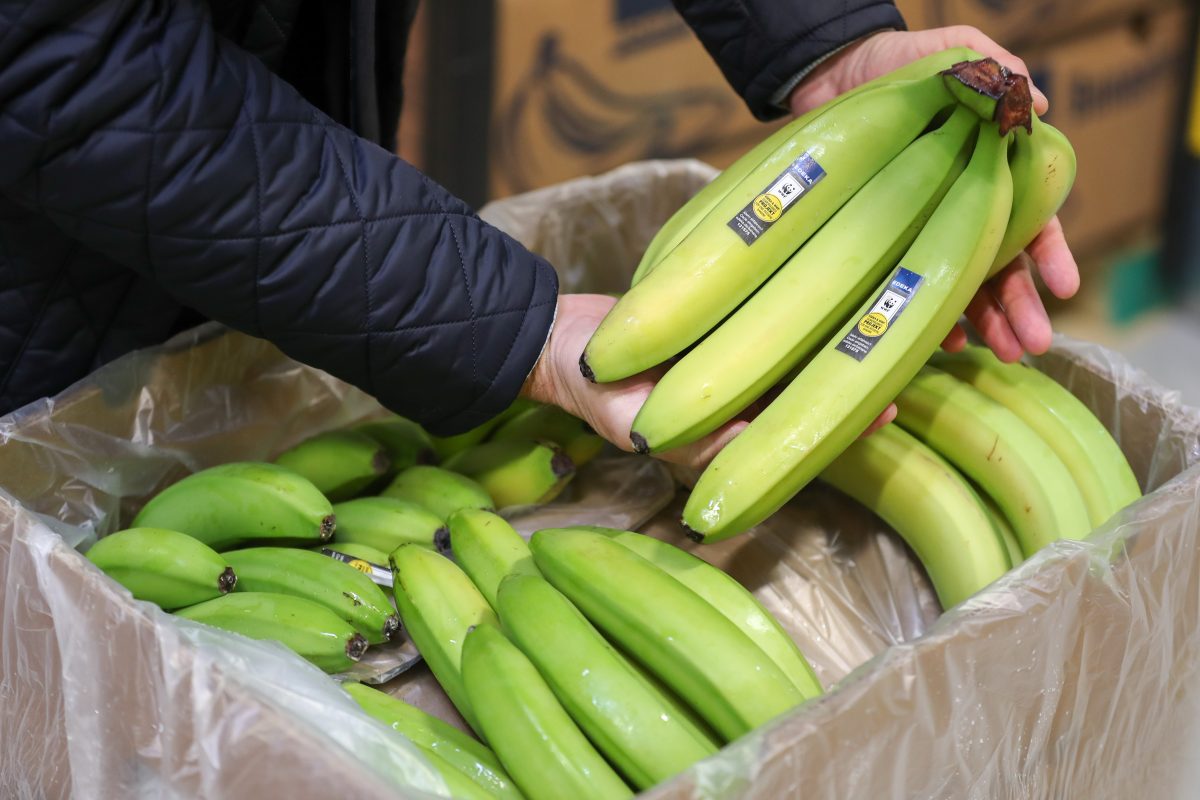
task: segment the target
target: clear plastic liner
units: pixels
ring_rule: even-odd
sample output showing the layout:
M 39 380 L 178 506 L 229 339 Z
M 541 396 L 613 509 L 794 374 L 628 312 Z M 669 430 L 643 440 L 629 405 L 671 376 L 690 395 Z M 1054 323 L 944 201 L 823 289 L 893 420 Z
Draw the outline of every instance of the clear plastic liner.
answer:
M 574 522 L 638 528 L 701 553 L 749 586 L 793 634 L 830 692 L 646 794 L 656 798 L 1067 798 L 1194 797 L 1196 790 L 1175 784 L 1188 757 L 1200 683 L 1200 413 L 1103 348 L 1061 338 L 1037 364 L 1082 398 L 1117 437 L 1148 494 L 1104 525 L 1088 542 L 1058 542 L 944 615 L 917 561 L 879 519 L 824 486 L 812 485 L 770 521 L 744 536 L 706 547 L 686 542 L 676 522 L 683 497 L 657 462 L 610 452 L 553 505 L 506 511 L 521 532 Z M 445 787 L 416 749 L 393 745 L 385 728 L 359 714 L 335 681 L 278 645 L 246 639 L 175 618 L 131 596 L 88 563 L 79 550 L 128 522 L 151 493 L 191 471 L 232 459 L 268 458 L 309 435 L 383 413 L 372 399 L 320 372 L 297 364 L 261 341 L 208 324 L 155 349 L 124 357 L 62 393 L 0 421 L 0 797 L 426 797 Z M 714 172 L 697 162 L 651 162 L 498 202 L 482 213 L 555 263 L 568 290 L 620 291 L 657 226 Z M 418 664 L 384 685 L 388 691 L 463 725 L 424 666 Z

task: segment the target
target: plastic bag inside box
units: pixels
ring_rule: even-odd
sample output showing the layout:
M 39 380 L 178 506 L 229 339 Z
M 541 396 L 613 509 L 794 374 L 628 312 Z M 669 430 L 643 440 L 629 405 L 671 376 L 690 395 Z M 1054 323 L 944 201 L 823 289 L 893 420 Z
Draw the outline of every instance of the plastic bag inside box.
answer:
M 647 794 L 652 797 L 1107 798 L 1190 796 L 1176 786 L 1200 687 L 1200 414 L 1105 350 L 1060 339 L 1039 365 L 1079 395 L 1115 433 L 1149 495 L 1113 519 L 1089 543 L 1059 542 L 940 619 L 933 593 L 907 549 L 872 515 L 829 490 L 811 486 L 772 520 L 746 536 L 698 550 L 750 586 L 795 637 L 831 691 Z M 267 457 L 310 434 L 380 413 L 373 400 L 249 337 L 208 325 L 157 349 L 126 356 L 60 395 L 0 420 L 0 792 L 5 797 L 422 797 L 444 788 L 416 751 L 385 746 L 386 730 L 359 714 L 334 681 L 275 644 L 254 642 L 178 620 L 130 597 L 73 549 L 124 524 L 154 490 L 192 470 L 227 460 Z M 656 227 L 714 173 L 696 162 L 653 162 L 498 202 L 483 213 L 559 266 L 566 290 L 621 290 Z M 388 690 L 455 721 L 444 696 L 421 667 L 387 684 Z M 585 495 L 589 521 L 628 525 L 631 508 L 617 479 L 608 498 Z M 675 523 L 681 496 L 641 527 L 652 534 L 684 544 Z M 571 513 L 564 504 L 524 512 L 514 520 L 524 532 Z

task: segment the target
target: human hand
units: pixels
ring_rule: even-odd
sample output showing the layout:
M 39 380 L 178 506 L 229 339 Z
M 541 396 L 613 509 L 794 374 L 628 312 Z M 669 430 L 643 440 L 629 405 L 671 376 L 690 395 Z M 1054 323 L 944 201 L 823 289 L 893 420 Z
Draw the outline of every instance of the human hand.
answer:
M 542 354 L 522 389 L 522 395 L 537 401 L 556 405 L 582 419 L 604 438 L 623 450 L 632 451 L 630 432 L 633 421 L 657 381 L 666 372 L 666 366 L 660 366 L 624 380 L 605 384 L 593 383 L 582 376 L 578 362 L 585 346 L 605 315 L 616 301 L 608 295 L 566 294 L 559 297 L 557 314 L 551 334 Z M 730 441 L 746 427 L 754 414 L 769 398 L 765 399 L 713 433 L 694 443 L 665 452 L 657 456 L 664 460 L 694 468 L 702 468 Z M 873 430 L 895 417 L 895 406 L 890 406 L 868 430 Z
M 1040 355 L 1050 348 L 1052 331 L 1048 315 L 1034 283 L 1032 270 L 1035 266 L 1050 293 L 1063 300 L 1073 296 L 1079 287 L 1078 266 L 1066 243 L 1060 222 L 1054 217 L 1020 257 L 982 286 L 966 310 L 966 317 L 987 345 L 1005 362 L 1017 361 L 1026 352 Z M 972 27 L 957 26 L 912 32 L 882 32 L 856 42 L 820 64 L 793 92 L 788 101 L 793 113 L 800 114 L 852 88 L 924 56 L 952 47 L 967 47 L 992 58 L 1019 75 L 1030 74 L 1024 62 Z M 957 324 L 946 338 L 942 346 L 951 351 L 961 349 L 967 340 L 964 330 Z M 1034 110 L 1043 115 L 1049 107 L 1045 95 L 1031 85 Z

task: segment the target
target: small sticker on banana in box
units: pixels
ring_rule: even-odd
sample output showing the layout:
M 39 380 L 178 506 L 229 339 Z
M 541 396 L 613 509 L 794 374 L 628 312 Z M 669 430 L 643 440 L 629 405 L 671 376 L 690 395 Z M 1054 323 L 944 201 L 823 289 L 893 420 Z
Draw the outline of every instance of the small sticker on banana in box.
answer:
M 825 171 L 813 157 L 806 152 L 791 163 L 781 174 L 728 222 L 728 226 L 736 232 L 747 245 L 751 245 L 772 225 L 780 219 L 791 206 L 825 176 Z
M 868 311 L 840 341 L 836 349 L 862 361 L 875 345 L 892 326 L 915 294 L 923 280 L 922 276 L 899 266 L 895 274 Z
M 355 557 L 328 547 L 324 547 L 319 551 L 324 555 L 347 564 L 370 577 L 375 584 L 389 587 L 393 587 L 393 577 L 390 568 Z

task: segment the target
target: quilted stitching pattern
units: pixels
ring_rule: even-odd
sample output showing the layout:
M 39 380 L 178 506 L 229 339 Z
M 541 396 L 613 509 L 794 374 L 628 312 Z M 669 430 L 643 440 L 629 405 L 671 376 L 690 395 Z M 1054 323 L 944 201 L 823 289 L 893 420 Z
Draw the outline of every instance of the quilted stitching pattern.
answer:
M 12 157 L 0 160 L 0 191 L 49 223 L 95 263 L 96 252 L 156 283 L 178 301 L 226 324 L 271 339 L 290 355 L 361 386 L 396 411 L 419 419 L 436 431 L 450 432 L 480 422 L 511 401 L 540 351 L 553 315 L 558 283 L 550 266 L 477 218 L 471 209 L 405 163 L 326 118 L 255 58 L 214 34 L 205 7 L 194 0 L 157 3 L 136 0 L 0 2 L 0 137 Z M 35 297 L 66 298 L 90 294 L 64 262 L 55 269 L 54 247 L 8 259 L 0 276 L 32 306 Z M 37 335 L 52 321 L 50 317 L 0 322 L 0 363 L 35 361 L 71 380 L 59 351 L 87 350 L 49 337 L 32 352 L 12 352 L 13 337 Z M 54 301 L 53 326 L 86 332 L 94 353 L 107 321 L 92 306 Z M 98 269 L 115 300 L 121 296 L 120 271 Z M 0 226 L 0 239 L 23 238 L 20 230 Z M 48 278 L 16 289 L 34 273 Z M 12 384 L 22 367 L 10 366 Z
M 771 96 L 790 79 L 815 60 L 841 46 L 873 31 L 889 28 L 904 29 L 903 20 L 891 0 L 825 0 L 821 2 L 780 2 L 776 0 L 672 0 L 721 68 L 727 80 L 742 97 L 757 118 L 765 120 L 780 116 L 784 113 L 770 103 Z

